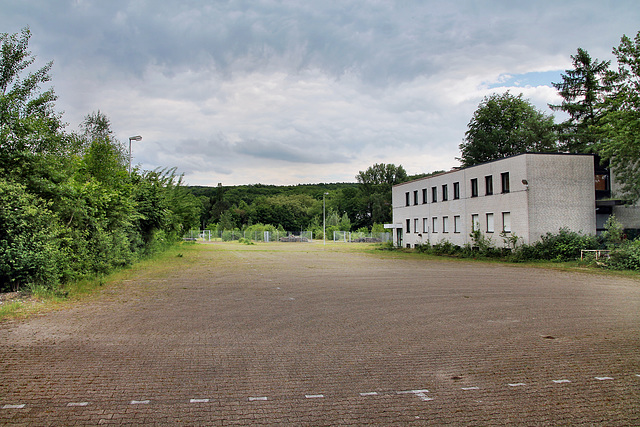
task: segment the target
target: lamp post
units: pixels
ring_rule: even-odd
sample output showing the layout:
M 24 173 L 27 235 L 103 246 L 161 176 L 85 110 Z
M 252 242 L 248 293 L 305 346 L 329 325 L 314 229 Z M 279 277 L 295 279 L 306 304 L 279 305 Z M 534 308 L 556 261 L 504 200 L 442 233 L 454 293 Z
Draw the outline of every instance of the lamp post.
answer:
M 131 168 L 132 150 L 132 141 L 141 141 L 142 139 L 143 138 L 139 135 L 137 135 L 135 136 L 129 137 L 129 174 L 131 177 Z
M 326 192 L 324 193 L 323 194 L 323 243 L 326 247 L 326 223 L 325 204 L 325 196 L 329 194 L 330 193 Z

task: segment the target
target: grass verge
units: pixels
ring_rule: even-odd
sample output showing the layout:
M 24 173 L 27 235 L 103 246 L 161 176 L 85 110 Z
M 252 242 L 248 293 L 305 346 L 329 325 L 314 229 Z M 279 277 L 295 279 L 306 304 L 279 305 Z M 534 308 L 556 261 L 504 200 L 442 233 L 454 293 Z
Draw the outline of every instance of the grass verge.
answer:
M 49 289 L 43 286 L 35 286 L 22 292 L 12 293 L 8 298 L 0 299 L 0 322 L 15 319 L 22 319 L 31 316 L 71 306 L 75 303 L 97 297 L 102 294 L 105 289 L 123 287 L 135 278 L 153 277 L 164 274 L 174 268 L 179 263 L 187 266 L 197 261 L 197 252 L 206 249 L 194 243 L 182 242 L 168 248 L 162 252 L 141 260 L 134 265 L 120 269 L 108 275 L 98 276 L 66 284 L 57 289 Z

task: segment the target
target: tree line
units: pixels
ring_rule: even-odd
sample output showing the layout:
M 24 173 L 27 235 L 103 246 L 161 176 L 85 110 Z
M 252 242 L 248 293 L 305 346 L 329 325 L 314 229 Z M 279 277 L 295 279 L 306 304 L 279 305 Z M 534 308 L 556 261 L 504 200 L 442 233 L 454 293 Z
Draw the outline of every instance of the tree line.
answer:
M 87 115 L 79 130 L 71 132 L 66 131 L 60 113 L 55 112 L 56 95 L 53 89 L 41 89 L 50 79 L 51 62 L 34 71 L 29 71 L 36 58 L 27 50 L 31 32 L 25 28 L 20 34 L 0 34 L 2 49 L 0 57 L 0 292 L 32 287 L 54 288 L 59 284 L 110 272 L 115 268 L 132 264 L 138 258 L 164 247 L 182 236 L 185 229 L 197 226 L 200 212 L 199 200 L 187 191 L 174 169 L 143 171 L 136 169 L 129 173 L 127 151 L 112 133 L 108 117 L 99 111 Z
M 404 168 L 393 164 L 375 164 L 364 171 L 358 172 L 355 183 L 305 184 L 290 186 L 256 185 L 204 187 L 189 187 L 190 192 L 200 199 L 202 208 L 200 214 L 200 224 L 203 229 L 216 230 L 220 232 L 224 230 L 242 230 L 257 224 L 271 225 L 279 229 L 292 232 L 301 231 L 313 231 L 315 236 L 321 238 L 325 225 L 329 236 L 333 230 L 354 231 L 384 231 L 382 225 L 392 221 L 391 186 L 419 176 L 408 176 Z

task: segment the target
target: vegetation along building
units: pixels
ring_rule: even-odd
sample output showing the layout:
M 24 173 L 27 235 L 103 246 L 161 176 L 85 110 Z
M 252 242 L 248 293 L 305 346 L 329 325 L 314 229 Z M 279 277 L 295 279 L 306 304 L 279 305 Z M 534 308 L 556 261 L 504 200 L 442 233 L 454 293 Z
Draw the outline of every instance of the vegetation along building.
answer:
M 393 224 L 385 224 L 386 228 L 393 229 L 394 244 L 398 246 L 414 247 L 428 242 L 432 244 L 445 240 L 457 245 L 473 244 L 470 234 L 477 229 L 496 246 L 505 246 L 505 238 L 517 236 L 520 243 L 532 243 L 547 233 L 556 233 L 562 228 L 586 234 L 594 234 L 603 227 L 611 212 L 622 218 L 626 227 L 638 228 L 638 209 L 620 207 L 620 202 L 611 199 L 610 177 L 608 171 L 597 166 L 592 155 L 552 153 L 525 153 L 396 185 L 392 189 Z

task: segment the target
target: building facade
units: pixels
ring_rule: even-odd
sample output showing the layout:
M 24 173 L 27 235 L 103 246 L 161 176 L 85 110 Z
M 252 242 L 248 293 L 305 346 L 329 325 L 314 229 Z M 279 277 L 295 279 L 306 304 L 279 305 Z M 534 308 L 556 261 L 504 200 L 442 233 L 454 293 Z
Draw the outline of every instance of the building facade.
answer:
M 395 246 L 414 247 L 418 244 L 435 243 L 445 240 L 460 246 L 471 242 L 470 234 L 474 230 L 479 230 L 497 246 L 503 246 L 504 236 L 518 236 L 522 243 L 530 244 L 549 232 L 556 233 L 563 227 L 586 234 L 596 234 L 596 210 L 594 172 L 594 157 L 590 155 L 526 153 L 396 185 L 392 189 L 393 223 L 384 226 L 393 230 L 393 238 Z

